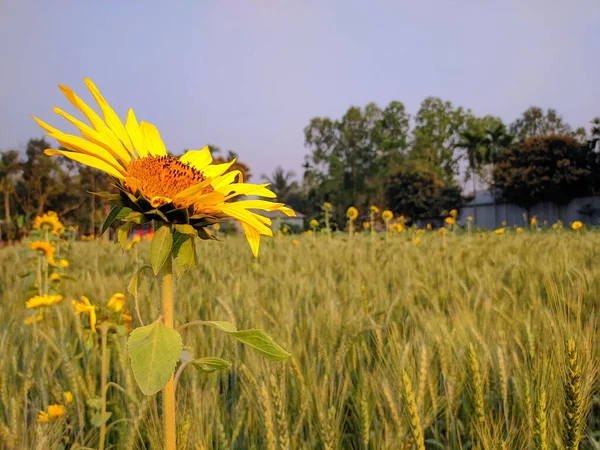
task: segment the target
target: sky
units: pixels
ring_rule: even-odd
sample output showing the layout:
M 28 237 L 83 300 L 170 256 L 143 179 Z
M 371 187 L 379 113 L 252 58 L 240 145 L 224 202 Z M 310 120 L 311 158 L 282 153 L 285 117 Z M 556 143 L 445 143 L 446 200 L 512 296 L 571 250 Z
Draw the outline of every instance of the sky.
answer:
M 422 100 L 433 95 L 470 109 L 477 115 L 493 114 L 510 123 L 531 105 L 556 109 L 572 127 L 586 126 L 600 111 L 600 0 L 416 0 L 368 1 L 350 0 L 156 1 L 64 1 L 0 0 L 0 149 L 24 149 L 29 138 L 44 134 L 30 117 L 31 113 L 62 129 L 69 129 L 51 109 L 56 106 L 75 112 L 56 85 L 68 85 L 86 101 L 93 101 L 82 80 L 89 76 L 123 120 L 128 109 L 133 108 L 138 119 L 156 124 L 170 152 L 177 154 L 209 144 L 236 151 L 251 168 L 255 180 L 279 165 L 300 175 L 305 153 L 303 129 L 314 116 L 341 117 L 350 106 L 363 106 L 372 101 L 383 107 L 393 100 L 402 101 L 411 115 L 416 113 Z

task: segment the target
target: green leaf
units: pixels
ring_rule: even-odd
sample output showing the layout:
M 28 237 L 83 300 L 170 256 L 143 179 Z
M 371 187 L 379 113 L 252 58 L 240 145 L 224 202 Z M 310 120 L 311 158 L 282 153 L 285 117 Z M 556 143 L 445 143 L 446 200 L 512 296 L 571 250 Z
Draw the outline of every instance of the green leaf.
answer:
M 184 272 L 196 265 L 196 256 L 195 243 L 193 238 L 189 237 L 180 246 L 177 253 L 177 270 L 179 274 Z
M 218 240 L 218 238 L 212 234 L 211 233 L 208 229 L 204 228 L 199 228 L 198 231 L 198 236 L 203 240 Z
M 238 331 L 232 323 L 220 321 L 207 321 L 206 324 L 214 327 L 228 334 L 243 343 L 251 347 L 268 359 L 274 361 L 280 361 L 288 358 L 292 355 L 287 352 L 276 343 L 274 341 L 269 335 L 259 330 L 254 329 Z
M 112 413 L 111 412 L 107 412 L 103 415 L 99 412 L 93 415 L 91 421 L 92 425 L 98 428 L 100 427 L 108 421 L 112 415 Z
M 173 237 L 169 226 L 163 226 L 155 232 L 152 240 L 150 252 L 150 261 L 155 275 L 158 275 L 165 262 L 170 255 L 173 241 Z
M 153 395 L 164 387 L 173 373 L 181 352 L 183 345 L 181 336 L 176 330 L 165 327 L 162 322 L 157 321 L 149 325 L 136 328 L 131 334 L 128 340 L 128 350 L 135 379 L 142 392 L 146 395 Z
M 196 230 L 191 225 L 185 224 L 177 224 L 174 226 L 175 230 L 182 234 L 191 236 L 195 237 L 197 234 Z
M 132 222 L 136 224 L 140 224 L 144 223 L 148 221 L 144 215 L 145 214 L 143 214 L 139 212 L 131 212 L 121 220 L 128 222 Z
M 163 221 L 168 222 L 169 222 L 168 218 L 166 217 L 164 213 L 157 209 L 154 209 L 147 211 L 147 214 L 153 214 L 159 216 Z
M 210 373 L 214 372 L 218 370 L 226 370 L 231 367 L 231 363 L 220 358 L 214 357 L 207 357 L 194 360 L 190 362 L 199 372 L 204 373 Z
M 127 207 L 123 207 L 118 214 L 116 218 L 117 220 L 121 220 L 128 216 L 133 210 L 131 208 Z
M 86 402 L 87 405 L 91 408 L 98 410 L 101 408 L 102 400 L 100 397 L 95 397 L 88 399 Z
M 131 230 L 134 224 L 130 222 L 128 222 L 123 225 L 117 229 L 117 241 L 123 250 L 125 250 L 127 246 L 128 237 Z
M 117 218 L 117 217 L 119 213 L 123 208 L 119 206 L 115 205 L 114 205 L 105 219 L 102 225 L 101 230 L 101 236 L 108 229 Z

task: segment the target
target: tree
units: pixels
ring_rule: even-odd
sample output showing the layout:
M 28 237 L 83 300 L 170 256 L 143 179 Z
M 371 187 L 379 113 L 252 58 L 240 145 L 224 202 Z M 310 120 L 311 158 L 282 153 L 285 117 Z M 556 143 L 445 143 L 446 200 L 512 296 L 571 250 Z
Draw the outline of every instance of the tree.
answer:
M 460 134 L 466 129 L 467 120 L 471 117 L 471 112 L 460 107 L 456 108 L 449 101 L 445 102 L 435 97 L 429 97 L 423 101 L 415 119 L 415 127 L 413 131 L 413 139 L 412 146 L 409 152 L 411 159 L 420 161 L 427 166 L 440 170 L 446 182 L 451 183 L 458 174 L 460 155 L 454 153 L 461 138 Z
M 562 117 L 553 109 L 548 109 L 546 113 L 539 107 L 529 107 L 523 114 L 522 117 L 514 121 L 510 126 L 510 132 L 514 135 L 516 139 L 522 141 L 526 139 L 539 136 L 556 135 L 572 135 L 572 129 L 568 124 L 564 123 Z
M 20 154 L 15 150 L 10 150 L 1 153 L 0 160 L 0 189 L 2 190 L 4 199 L 4 213 L 6 222 L 11 222 L 11 205 L 10 198 L 15 192 L 15 176 L 21 169 Z
M 339 207 L 334 210 L 334 218 L 341 223 L 345 221 L 345 211 L 350 206 L 356 206 L 360 210 L 365 210 L 371 202 L 383 202 L 384 190 L 384 180 L 390 167 L 406 153 L 409 123 L 409 116 L 401 102 L 392 102 L 383 110 L 371 102 L 363 108 L 351 106 L 340 120 L 317 117 L 313 118 L 305 130 L 305 144 L 311 151 L 307 157 L 304 177 L 305 183 L 311 183 L 306 195 L 316 203 L 330 201 Z
M 590 136 L 589 143 L 591 148 L 596 148 L 597 144 L 600 140 L 600 117 L 596 117 L 589 123 L 591 123 Z
M 279 165 L 273 172 L 271 176 L 268 176 L 263 174 L 261 178 L 270 184 L 269 188 L 277 195 L 277 198 L 280 202 L 287 203 L 291 195 L 298 191 L 299 187 L 298 183 L 293 180 L 296 174 L 292 171 L 286 171 Z
M 50 144 L 43 138 L 41 139 L 30 139 L 27 145 L 26 152 L 26 159 L 22 166 L 22 182 L 17 187 L 16 195 L 25 213 L 34 213 L 40 215 L 45 210 L 48 203 L 62 194 L 66 191 L 65 183 L 68 179 L 68 175 L 63 168 L 59 159 L 49 158 L 43 154 L 45 149 L 50 148 Z
M 588 145 L 582 145 L 570 136 L 553 136 L 535 137 L 515 144 L 500 153 L 493 173 L 494 185 L 498 199 L 514 203 L 527 209 L 539 202 L 550 201 L 558 205 L 566 204 L 574 198 L 591 194 L 592 190 L 597 183 L 598 163 Z
M 386 204 L 395 214 L 407 216 L 414 220 L 419 218 L 440 217 L 447 214 L 450 210 L 459 208 L 462 202 L 461 191 L 460 187 L 455 184 L 448 184 L 438 172 L 432 168 L 417 162 L 398 165 L 387 182 L 386 197 Z

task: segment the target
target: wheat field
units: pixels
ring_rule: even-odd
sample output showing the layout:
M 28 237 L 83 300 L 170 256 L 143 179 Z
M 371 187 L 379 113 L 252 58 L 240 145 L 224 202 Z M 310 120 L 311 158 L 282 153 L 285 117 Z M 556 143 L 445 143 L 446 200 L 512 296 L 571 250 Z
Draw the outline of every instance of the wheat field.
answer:
M 409 237 L 319 236 L 284 237 L 263 241 L 260 258 L 254 261 L 242 237 L 226 236 L 222 242 L 198 242 L 198 265 L 176 280 L 175 325 L 200 319 L 232 321 L 239 329 L 260 328 L 293 355 L 285 362 L 271 362 L 212 328 L 189 327 L 182 331 L 184 343 L 195 356 L 217 356 L 233 363 L 230 369 L 204 375 L 191 367 L 182 372 L 177 389 L 178 449 L 207 449 L 600 449 L 600 410 L 597 373 L 599 360 L 597 315 L 600 293 L 600 236 L 599 232 L 556 232 L 453 234 L 425 233 L 417 246 Z M 68 278 L 60 282 L 64 301 L 47 309 L 42 321 L 25 326 L 28 264 L 27 249 L 22 245 L 0 249 L 0 449 L 98 449 L 100 432 L 94 418 L 99 406 L 101 361 L 99 336 L 81 326 L 85 321 L 73 312 L 71 301 L 85 294 L 93 303 L 105 304 L 116 291 L 126 293 L 134 271 L 148 259 L 149 242 L 141 242 L 134 251 L 123 252 L 119 246 L 105 241 L 77 242 L 62 247 L 70 262 Z M 107 423 L 104 449 L 159 449 L 162 445 L 160 396 L 145 397 L 137 388 L 128 361 L 125 337 L 112 332 L 107 338 Z M 135 327 L 155 321 L 160 313 L 158 283 L 150 277 L 142 278 L 137 295 L 139 311 L 131 294 L 125 300 Z M 51 404 L 63 404 L 67 412 L 57 420 L 43 423 L 37 416 Z

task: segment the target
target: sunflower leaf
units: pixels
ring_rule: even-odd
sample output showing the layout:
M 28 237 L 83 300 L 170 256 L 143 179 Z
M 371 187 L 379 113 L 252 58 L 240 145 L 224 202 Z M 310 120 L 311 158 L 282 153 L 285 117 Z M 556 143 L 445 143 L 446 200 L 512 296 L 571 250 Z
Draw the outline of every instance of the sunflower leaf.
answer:
M 176 231 L 182 234 L 183 234 L 195 237 L 197 234 L 196 230 L 191 225 L 183 224 L 177 224 L 174 226 Z
M 173 242 L 173 237 L 169 226 L 162 226 L 154 234 L 151 245 L 150 252 L 150 261 L 155 275 L 159 275 L 158 274 L 169 256 L 170 256 Z
M 178 249 L 177 254 L 177 268 L 178 274 L 183 273 L 196 265 L 196 255 L 195 242 L 193 238 L 184 234 L 187 238 L 181 244 Z
M 128 222 L 118 228 L 117 231 L 117 241 L 123 250 L 125 250 L 127 246 L 127 242 L 129 234 L 133 226 L 133 223 L 129 222 Z
M 174 329 L 165 327 L 161 321 L 157 321 L 149 325 L 136 328 L 131 334 L 128 341 L 128 350 L 135 379 L 142 392 L 146 395 L 153 395 L 164 387 L 173 373 L 183 347 L 181 335 Z
M 214 357 L 205 357 L 203 358 L 195 359 L 190 362 L 199 372 L 204 373 L 212 373 L 218 370 L 226 370 L 231 367 L 231 363 L 227 361 L 220 358 Z
M 116 219 L 123 207 L 115 205 L 114 205 L 105 219 L 102 225 L 100 234 L 103 235 L 105 231 L 109 228 Z
M 208 321 L 204 324 L 212 326 L 217 329 L 226 333 L 241 342 L 249 346 L 271 361 L 281 361 L 288 358 L 292 355 L 286 351 L 275 342 L 270 336 L 263 332 L 255 329 L 245 330 L 237 330 L 235 326 L 229 322 L 219 321 Z
M 130 212 L 127 216 L 122 219 L 123 220 L 129 222 L 131 222 L 137 224 L 141 224 L 147 222 L 148 220 L 142 213 L 138 212 Z

